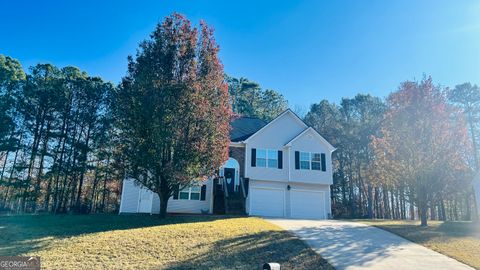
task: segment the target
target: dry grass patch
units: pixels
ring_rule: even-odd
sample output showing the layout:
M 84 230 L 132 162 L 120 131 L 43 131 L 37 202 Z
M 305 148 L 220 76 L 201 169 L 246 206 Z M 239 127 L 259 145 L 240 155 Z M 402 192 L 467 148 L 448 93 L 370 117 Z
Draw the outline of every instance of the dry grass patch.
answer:
M 178 216 L 160 220 L 155 216 L 134 215 L 130 216 L 104 215 L 93 215 L 89 216 L 22 216 L 0 217 L 0 255 L 36 255 L 41 257 L 43 269 L 256 269 L 261 262 L 280 262 L 284 269 L 331 269 L 330 265 L 301 241 L 276 226 L 258 218 L 235 218 L 196 216 Z
M 480 270 L 480 224 L 475 224 L 471 222 L 451 222 L 429 221 L 429 226 L 426 228 L 419 226 L 420 222 L 414 221 L 369 220 L 359 220 L 360 222 L 378 227 L 391 232 L 407 239 L 413 242 L 417 243 L 469 265 Z

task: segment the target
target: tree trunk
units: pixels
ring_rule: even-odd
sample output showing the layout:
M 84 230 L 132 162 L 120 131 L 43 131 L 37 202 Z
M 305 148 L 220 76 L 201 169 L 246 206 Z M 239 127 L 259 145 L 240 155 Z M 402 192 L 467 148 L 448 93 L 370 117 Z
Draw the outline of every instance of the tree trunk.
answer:
M 382 194 L 384 205 L 384 218 L 389 219 L 391 218 L 390 211 L 390 209 L 388 197 L 388 191 L 385 185 L 384 187 L 383 185 L 382 190 L 383 196 Z
M 441 211 L 442 221 L 446 221 L 447 217 L 446 216 L 445 203 L 443 199 L 443 197 L 441 197 L 440 200 L 440 207 Z
M 44 210 L 47 211 L 49 210 L 49 205 L 50 201 L 51 191 L 52 178 L 50 177 L 49 176 L 48 180 L 44 202 Z
M 0 184 L 3 180 L 3 179 L 7 163 L 10 151 L 11 150 L 7 149 L 5 154 L 5 158 L 0 175 Z M 8 144 L 10 145 L 11 141 L 13 138 L 15 134 L 15 125 L 12 129 L 11 133 L 8 140 Z
M 394 195 L 392 190 L 390 193 L 391 207 L 391 211 L 392 219 L 397 219 L 397 214 L 395 210 L 395 200 Z
M 428 226 L 427 221 L 427 215 L 428 208 L 426 203 L 422 202 L 419 208 L 419 212 L 421 221 L 421 226 L 424 227 Z
M 410 216 L 410 220 L 415 220 L 415 209 L 413 203 L 410 203 L 409 208 Z
M 96 168 L 95 172 L 94 177 L 91 194 L 90 203 L 89 213 L 93 212 L 94 208 L 95 195 L 97 186 L 99 180 L 98 177 L 99 163 L 97 160 Z
M 472 220 L 476 222 L 480 222 L 480 218 L 479 217 L 480 213 L 480 209 L 478 209 L 478 201 L 476 201 L 480 199 L 480 198 L 477 198 L 476 195 L 475 190 L 472 189 L 472 196 L 473 208 L 474 212 L 473 214 L 473 218 Z
M 432 202 L 430 208 L 430 219 L 433 220 L 437 220 L 435 205 L 433 201 Z
M 167 210 L 169 195 L 167 194 L 163 194 L 166 192 L 162 190 L 163 191 L 156 193 L 159 195 L 160 201 L 160 211 L 159 216 L 161 219 L 166 218 L 167 214 Z
M 454 200 L 453 214 L 454 212 L 454 220 L 457 221 L 459 220 L 458 211 L 458 202 L 456 197 Z
M 43 129 L 44 122 L 42 117 L 37 116 L 35 124 L 33 140 L 30 157 L 27 173 L 27 177 L 25 181 L 21 198 L 20 209 L 20 211 L 25 211 L 26 209 L 26 199 L 27 201 L 29 187 L 32 176 L 33 169 L 38 149 L 40 141 L 40 137 L 42 133 Z
M 414 202 L 415 202 L 413 190 L 410 187 L 409 189 L 409 208 L 410 216 L 410 220 L 415 220 L 415 213 Z
M 406 205 L 405 192 L 405 188 L 402 186 L 399 191 L 400 207 L 400 215 L 402 220 L 405 220 L 406 218 Z
M 474 121 L 475 121 L 473 116 L 472 113 L 472 109 L 468 110 L 468 123 L 471 135 L 474 158 L 475 165 L 474 167 L 477 172 L 478 172 L 479 161 L 478 157 L 477 144 L 475 130 Z
M 17 162 L 18 154 L 20 150 L 20 147 L 18 147 L 15 153 L 14 160 L 13 159 L 12 169 L 11 167 L 8 183 L 5 191 L 5 195 L 3 205 L 5 206 L 8 200 L 8 196 L 10 189 L 10 187 L 15 169 L 16 164 Z M 19 145 L 21 143 L 22 137 L 20 137 Z
M 373 209 L 373 187 L 370 185 L 372 184 L 367 184 L 367 193 L 368 191 L 367 200 L 367 210 L 369 220 L 374 218 Z
M 40 160 L 38 172 L 36 178 L 36 182 L 34 188 L 34 197 L 32 201 L 33 201 L 33 212 L 35 212 L 37 207 L 37 201 L 40 196 L 39 195 L 41 187 L 41 183 L 43 175 L 44 164 L 44 160 L 46 153 L 47 155 L 48 147 L 49 135 L 50 131 L 51 123 L 49 120 L 47 123 L 47 127 L 45 133 L 46 133 L 43 142 L 43 147 L 42 147 Z

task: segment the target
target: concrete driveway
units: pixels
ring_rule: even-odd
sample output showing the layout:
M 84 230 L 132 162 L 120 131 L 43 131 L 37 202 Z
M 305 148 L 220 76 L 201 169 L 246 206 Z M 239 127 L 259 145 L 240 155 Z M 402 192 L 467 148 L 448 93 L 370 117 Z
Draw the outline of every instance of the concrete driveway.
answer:
M 474 269 L 453 259 L 411 242 L 393 234 L 377 228 L 354 222 L 349 222 L 329 220 L 298 220 L 276 219 L 266 219 L 270 222 L 292 232 L 300 238 L 305 241 L 317 252 L 338 270 L 346 269 L 350 270 L 355 269 L 394 269 L 399 270 L 403 269 L 454 270 L 458 269 L 467 270 Z

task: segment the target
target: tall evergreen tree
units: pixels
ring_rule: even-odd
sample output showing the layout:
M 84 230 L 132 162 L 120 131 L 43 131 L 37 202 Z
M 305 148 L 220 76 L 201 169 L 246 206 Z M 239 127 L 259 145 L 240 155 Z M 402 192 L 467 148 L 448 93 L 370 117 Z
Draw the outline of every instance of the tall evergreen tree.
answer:
M 239 115 L 251 117 L 256 117 L 268 121 L 270 121 L 288 108 L 288 103 L 282 95 L 276 91 L 269 89 L 265 90 L 257 83 L 243 77 L 239 79 L 232 77 L 226 76 L 230 98 L 230 102 L 232 106 L 233 112 Z

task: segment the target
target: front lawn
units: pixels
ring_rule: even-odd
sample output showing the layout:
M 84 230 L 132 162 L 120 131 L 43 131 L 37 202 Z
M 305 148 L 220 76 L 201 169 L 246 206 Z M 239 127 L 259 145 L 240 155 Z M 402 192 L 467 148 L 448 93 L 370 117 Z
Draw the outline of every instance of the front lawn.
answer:
M 419 222 L 415 221 L 370 220 L 360 220 L 360 222 L 378 227 L 391 232 L 443 254 L 476 268 L 480 270 L 480 225 L 469 222 L 451 222 L 429 221 L 429 226 L 426 228 L 419 226 Z
M 42 215 L 38 216 L 8 216 L 0 217 L 0 256 L 25 255 L 41 256 L 42 269 L 257 269 L 261 262 L 278 262 L 282 264 L 282 269 L 331 269 L 330 265 L 313 251 L 303 242 L 276 226 L 258 218 L 234 218 L 203 216 L 180 216 L 170 217 L 165 220 L 159 220 L 157 216 L 141 215 L 88 215 L 84 216 L 70 215 L 53 216 Z

